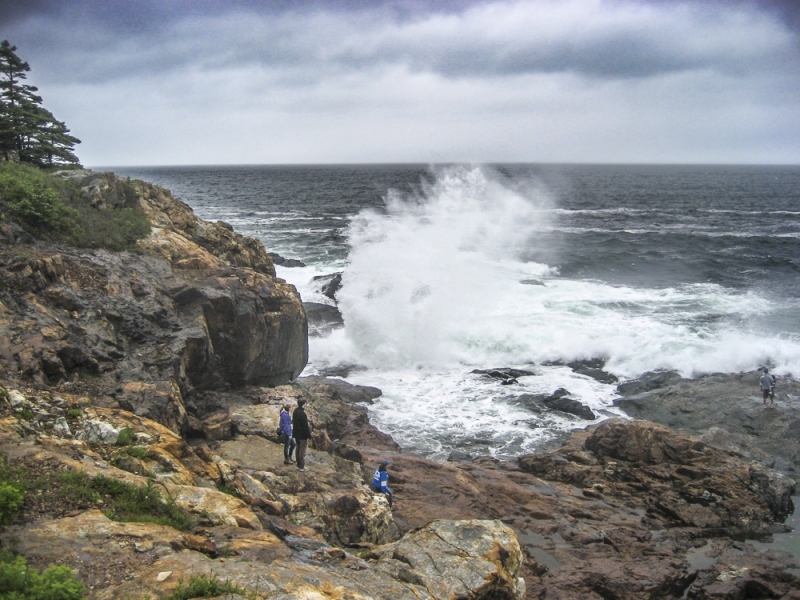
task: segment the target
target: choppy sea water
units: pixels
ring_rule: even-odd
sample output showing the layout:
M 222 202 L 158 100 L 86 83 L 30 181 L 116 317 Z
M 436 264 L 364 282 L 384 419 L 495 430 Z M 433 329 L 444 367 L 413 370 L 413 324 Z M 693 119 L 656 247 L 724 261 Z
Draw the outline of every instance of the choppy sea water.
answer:
M 603 416 L 614 415 L 615 387 L 545 362 L 606 358 L 606 370 L 625 380 L 655 369 L 677 369 L 686 377 L 712 372 L 738 372 L 769 364 L 778 375 L 800 373 L 800 167 L 519 165 L 470 166 L 372 165 L 368 166 L 267 166 L 168 168 L 114 168 L 114 172 L 164 185 L 205 219 L 226 221 L 243 233 L 260 239 L 270 251 L 305 262 L 306 268 L 278 268 L 279 276 L 296 285 L 305 301 L 328 302 L 311 278 L 341 270 L 344 284 L 336 297 L 346 325 L 325 338 L 311 338 L 308 375 L 342 364 L 363 366 L 349 374 L 348 382 L 379 386 L 385 395 L 369 408 L 372 421 L 410 451 L 441 459 L 454 451 L 505 458 L 531 451 L 558 432 L 588 424 L 557 413 L 532 413 L 515 400 L 523 393 L 548 394 L 562 387 Z M 470 373 L 473 369 L 516 366 L 536 373 L 508 387 Z

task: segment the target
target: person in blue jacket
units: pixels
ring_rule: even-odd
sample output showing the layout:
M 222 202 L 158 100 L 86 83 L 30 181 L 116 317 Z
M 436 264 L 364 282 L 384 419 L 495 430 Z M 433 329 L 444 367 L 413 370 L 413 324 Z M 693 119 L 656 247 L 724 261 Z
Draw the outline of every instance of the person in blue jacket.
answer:
M 373 477 L 372 484 L 373 489 L 386 495 L 391 509 L 392 506 L 393 494 L 388 485 L 389 475 L 385 468 L 392 463 L 385 459 L 376 470 Z
M 284 405 L 280 413 L 279 423 L 279 427 L 284 443 L 284 464 L 292 464 L 293 462 L 292 455 L 296 446 L 296 442 L 292 435 L 292 423 L 288 405 Z

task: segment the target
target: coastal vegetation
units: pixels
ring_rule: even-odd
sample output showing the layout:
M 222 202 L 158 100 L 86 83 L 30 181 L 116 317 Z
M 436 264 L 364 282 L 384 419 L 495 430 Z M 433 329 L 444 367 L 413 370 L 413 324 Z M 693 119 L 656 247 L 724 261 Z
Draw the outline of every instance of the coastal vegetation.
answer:
M 19 162 L 50 168 L 59 168 L 80 166 L 78 158 L 74 153 L 74 146 L 81 141 L 70 134 L 65 124 L 55 118 L 53 114 L 42 106 L 42 97 L 37 95 L 38 87 L 23 83 L 30 69 L 29 64 L 21 59 L 16 53 L 17 48 L 5 40 L 0 43 L 0 160 Z
M 226 594 L 236 594 L 240 596 L 253 597 L 252 593 L 248 594 L 247 590 L 228 581 L 223 581 L 212 575 L 201 574 L 196 576 L 191 577 L 188 581 L 180 580 L 171 595 L 167 597 L 167 600 L 189 600 L 195 598 L 217 597 Z
M 144 213 L 135 206 L 94 207 L 76 179 L 54 176 L 56 170 L 81 168 L 73 147 L 81 141 L 70 135 L 67 127 L 42 106 L 42 98 L 36 94 L 38 88 L 24 83 L 31 66 L 17 56 L 15 47 L 6 40 L 0 43 L 0 222 L 11 220 L 35 238 L 66 242 L 78 247 L 118 250 L 133 249 L 136 241 L 150 234 L 150 225 Z M 132 184 L 128 181 L 122 185 L 125 200 L 134 197 Z
M 34 166 L 11 162 L 0 163 L 0 222 L 7 220 L 13 221 L 36 238 L 66 242 L 77 247 L 122 250 L 134 249 L 136 241 L 145 237 L 150 233 L 150 224 L 145 214 L 139 208 L 123 207 L 95 208 L 77 181 L 63 179 Z
M 73 571 L 65 566 L 53 565 L 42 571 L 28 565 L 25 558 L 5 551 L 0 553 L 0 598 L 11 600 L 79 600 L 83 598 L 85 587 L 76 577 Z

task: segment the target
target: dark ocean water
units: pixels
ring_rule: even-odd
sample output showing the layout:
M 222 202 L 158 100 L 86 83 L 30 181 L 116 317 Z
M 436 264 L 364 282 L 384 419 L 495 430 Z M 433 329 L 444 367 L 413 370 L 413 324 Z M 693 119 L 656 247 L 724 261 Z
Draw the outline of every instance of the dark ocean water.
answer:
M 599 357 L 607 359 L 607 369 L 626 379 L 656 368 L 676 369 L 686 375 L 747 370 L 769 363 L 778 374 L 800 373 L 800 167 L 515 165 L 425 167 L 420 165 L 113 168 L 116 173 L 164 185 L 205 219 L 226 221 L 242 232 L 262 240 L 269 251 L 306 262 L 305 269 L 280 269 L 278 274 L 297 286 L 305 300 L 324 301 L 311 282 L 313 276 L 343 270 L 345 283 L 338 300 L 347 326 L 327 338 L 312 339 L 310 372 L 341 363 L 364 365 L 350 380 L 379 386 L 385 398 L 372 409 L 372 418 L 407 448 L 438 457 L 469 443 L 476 453 L 512 455 L 531 448 L 553 431 L 582 423 L 532 415 L 514 404 L 515 392 L 549 392 L 561 386 L 606 415 L 612 413 L 613 388 L 541 362 Z M 471 368 L 524 365 L 538 372 L 514 392 L 498 390 L 468 374 Z M 442 421 L 425 440 L 417 434 L 419 419 Z

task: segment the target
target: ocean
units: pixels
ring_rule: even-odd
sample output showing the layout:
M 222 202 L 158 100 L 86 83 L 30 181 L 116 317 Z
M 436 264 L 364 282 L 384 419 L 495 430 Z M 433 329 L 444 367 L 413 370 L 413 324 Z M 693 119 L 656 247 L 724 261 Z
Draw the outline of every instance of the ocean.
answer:
M 222 166 L 218 167 L 112 168 L 117 174 L 161 184 L 190 205 L 202 219 L 226 221 L 241 233 L 260 239 L 269 251 L 306 263 L 304 267 L 277 267 L 278 275 L 296 286 L 304 301 L 332 304 L 313 277 L 343 272 L 343 285 L 336 298 L 346 326 L 310 340 L 310 362 L 303 375 L 319 374 L 346 365 L 350 383 L 378 386 L 385 394 L 369 407 L 371 421 L 409 451 L 440 460 L 454 455 L 508 458 L 531 451 L 565 431 L 586 426 L 588 422 L 556 412 L 533 412 L 518 400 L 521 394 L 548 394 L 563 387 L 603 418 L 621 413 L 613 405 L 617 386 L 580 375 L 558 362 L 604 358 L 606 370 L 624 381 L 656 369 L 673 369 L 688 377 L 707 373 L 749 371 L 768 364 L 776 375 L 800 374 L 800 166 L 686 166 L 513 164 L 489 165 Z M 535 373 L 504 386 L 471 370 L 513 366 Z

